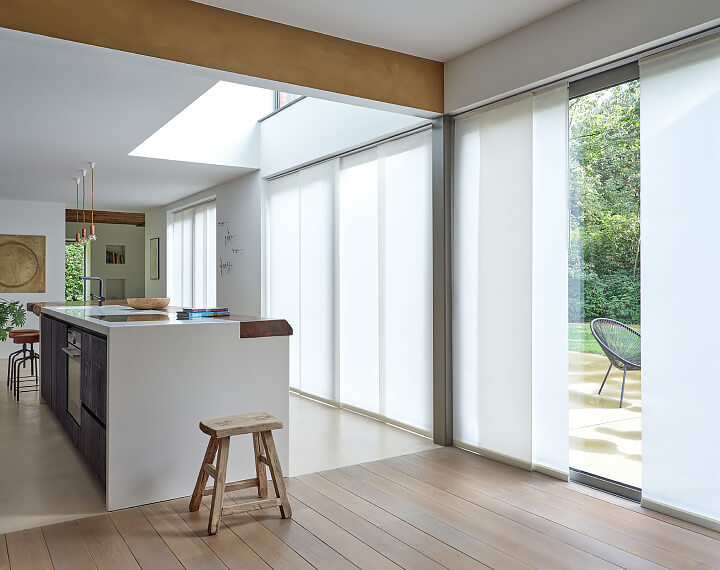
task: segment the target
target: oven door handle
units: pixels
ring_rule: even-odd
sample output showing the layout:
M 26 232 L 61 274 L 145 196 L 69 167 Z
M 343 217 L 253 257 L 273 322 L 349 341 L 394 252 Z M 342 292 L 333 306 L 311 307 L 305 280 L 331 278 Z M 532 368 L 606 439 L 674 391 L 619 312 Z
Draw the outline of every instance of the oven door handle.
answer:
M 81 350 L 77 348 L 71 347 L 62 347 L 62 351 L 70 357 L 72 358 L 76 358 L 81 356 Z

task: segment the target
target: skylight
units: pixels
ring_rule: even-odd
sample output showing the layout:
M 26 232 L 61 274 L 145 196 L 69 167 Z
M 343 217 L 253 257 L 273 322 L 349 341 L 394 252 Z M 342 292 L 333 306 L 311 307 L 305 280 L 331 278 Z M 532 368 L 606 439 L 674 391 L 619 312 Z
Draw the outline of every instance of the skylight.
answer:
M 133 156 L 227 166 L 259 168 L 258 120 L 273 110 L 274 92 L 260 88 L 220 81 L 194 101 L 128 154 Z

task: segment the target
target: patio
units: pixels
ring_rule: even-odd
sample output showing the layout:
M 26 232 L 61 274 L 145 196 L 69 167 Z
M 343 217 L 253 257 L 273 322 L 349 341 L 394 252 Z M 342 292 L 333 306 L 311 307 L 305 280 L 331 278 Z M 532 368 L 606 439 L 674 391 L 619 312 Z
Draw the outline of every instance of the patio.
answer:
M 622 409 L 618 407 L 623 373 L 613 368 L 601 395 L 597 394 L 610 362 L 606 357 L 590 353 L 569 351 L 570 467 L 584 471 L 636 487 L 641 487 L 641 414 L 640 371 L 628 372 Z

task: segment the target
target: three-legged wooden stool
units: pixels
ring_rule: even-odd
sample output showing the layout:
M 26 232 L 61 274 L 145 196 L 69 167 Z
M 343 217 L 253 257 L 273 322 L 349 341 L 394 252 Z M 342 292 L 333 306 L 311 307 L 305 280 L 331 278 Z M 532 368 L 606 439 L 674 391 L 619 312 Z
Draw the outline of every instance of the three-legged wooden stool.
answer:
M 208 528 L 208 532 L 211 536 L 217 532 L 221 516 L 266 508 L 279 507 L 282 518 L 290 518 L 292 513 L 287 494 L 280 463 L 273 439 L 272 430 L 283 428 L 282 421 L 266 413 L 252 413 L 201 421 L 199 425 L 201 431 L 209 435 L 210 439 L 190 502 L 189 511 L 198 511 L 203 496 L 213 494 Z M 231 483 L 226 483 L 226 476 L 230 436 L 252 433 L 255 459 L 256 477 Z M 223 508 L 223 499 L 225 491 L 257 487 L 260 500 L 254 500 Z M 276 498 L 268 498 L 268 486 L 266 467 L 269 467 Z M 214 477 L 214 486 L 205 488 L 208 476 Z M 217 453 L 217 464 L 213 464 Z

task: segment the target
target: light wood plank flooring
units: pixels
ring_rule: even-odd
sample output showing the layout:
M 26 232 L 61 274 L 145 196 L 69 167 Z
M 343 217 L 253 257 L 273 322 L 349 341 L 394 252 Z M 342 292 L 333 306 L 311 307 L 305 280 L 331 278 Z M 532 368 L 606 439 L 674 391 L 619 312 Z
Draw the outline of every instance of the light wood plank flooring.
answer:
M 187 512 L 187 498 L 0 536 L 0 569 L 81 568 L 132 568 L 263 569 L 328 568 L 408 569 L 533 568 L 720 568 L 720 534 L 643 508 L 635 504 L 569 483 L 520 470 L 453 448 L 443 448 L 288 479 L 294 518 L 283 521 L 276 510 L 224 517 L 219 534 L 207 537 L 208 503 L 198 513 Z M 241 500 L 249 491 L 229 493 L 230 500 Z

